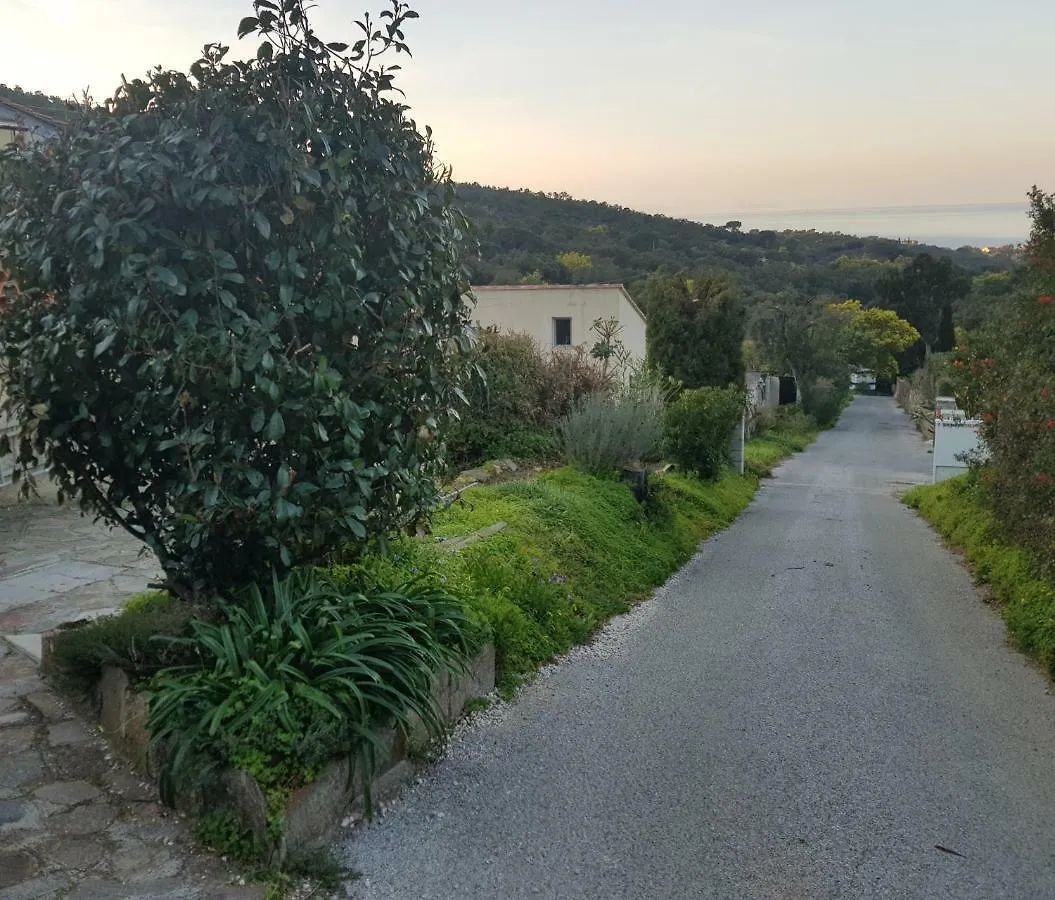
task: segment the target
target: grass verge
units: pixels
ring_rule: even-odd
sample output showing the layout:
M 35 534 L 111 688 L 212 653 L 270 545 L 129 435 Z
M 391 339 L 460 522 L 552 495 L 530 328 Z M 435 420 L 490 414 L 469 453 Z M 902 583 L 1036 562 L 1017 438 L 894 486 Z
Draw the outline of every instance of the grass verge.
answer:
M 672 472 L 652 479 L 650 500 L 639 506 L 626 484 L 563 467 L 530 481 L 491 485 L 472 490 L 457 504 L 435 517 L 433 541 L 401 539 L 386 556 L 371 557 L 337 575 L 384 589 L 413 577 L 439 580 L 451 593 L 464 598 L 476 621 L 489 632 L 495 644 L 501 689 L 508 694 L 542 665 L 589 638 L 607 620 L 645 598 L 690 558 L 701 540 L 729 525 L 752 500 L 758 479 L 727 474 L 712 484 Z M 444 545 L 500 523 L 506 523 L 502 531 L 452 553 Z
M 759 477 L 770 477 L 775 467 L 793 453 L 802 452 L 815 441 L 818 435 L 816 431 L 781 433 L 771 433 L 748 441 L 745 447 L 745 470 Z
M 983 487 L 972 474 L 935 484 L 916 487 L 904 496 L 903 502 L 920 513 L 952 546 L 962 550 L 978 583 L 989 584 L 998 602 L 1009 633 L 1019 648 L 1039 660 L 1051 676 L 1055 678 L 1055 585 L 1041 576 L 1039 563 L 1023 550 L 1001 539 L 1000 524 L 986 507 Z

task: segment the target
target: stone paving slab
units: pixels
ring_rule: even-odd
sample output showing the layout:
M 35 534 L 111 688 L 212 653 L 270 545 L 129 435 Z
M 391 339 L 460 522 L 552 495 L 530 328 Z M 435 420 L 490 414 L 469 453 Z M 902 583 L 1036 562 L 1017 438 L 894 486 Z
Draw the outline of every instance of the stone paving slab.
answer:
M 161 573 L 154 557 L 141 553 L 142 545 L 121 529 L 113 529 L 82 514 L 76 506 L 57 503 L 57 489 L 42 476 L 38 481 L 39 498 L 20 500 L 17 485 L 0 486 L 0 635 L 39 635 L 67 622 L 116 612 L 127 598 L 148 589 L 150 583 L 159 581 Z
M 155 791 L 120 760 L 115 759 L 101 739 L 67 709 L 66 705 L 39 679 L 34 662 L 0 640 L 0 735 L 0 900 L 153 898 L 157 900 L 261 900 L 262 887 L 242 884 L 232 868 L 197 848 L 182 817 L 157 803 Z

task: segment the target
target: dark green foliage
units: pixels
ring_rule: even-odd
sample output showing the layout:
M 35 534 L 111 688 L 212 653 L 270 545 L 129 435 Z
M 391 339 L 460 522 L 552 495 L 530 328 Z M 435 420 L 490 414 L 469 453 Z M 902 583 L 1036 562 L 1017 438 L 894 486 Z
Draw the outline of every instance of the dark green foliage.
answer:
M 789 292 L 756 310 L 752 324 L 753 334 L 765 357 L 765 368 L 795 376 L 801 392 L 802 385 L 818 377 L 824 377 L 848 382 L 852 369 L 846 355 L 846 342 L 841 333 L 838 320 L 829 314 L 827 301 Z
M 953 325 L 953 309 L 969 294 L 971 283 L 965 272 L 954 265 L 949 258 L 938 258 L 928 253 L 920 253 L 907 267 L 883 277 L 877 284 L 878 305 L 893 310 L 915 327 L 921 333 L 922 343 L 908 350 L 901 361 L 902 371 L 911 371 L 921 366 L 928 351 L 945 352 L 951 350 L 955 341 Z
M 87 697 L 98 682 L 103 665 L 119 666 L 134 679 L 147 679 L 165 667 L 190 663 L 196 659 L 195 648 L 185 645 L 174 645 L 158 638 L 190 635 L 192 619 L 203 611 L 160 592 L 134 598 L 121 613 L 96 619 L 90 623 L 61 630 L 56 636 L 48 673 L 60 688 L 73 696 Z
M 909 245 L 896 240 L 809 231 L 742 230 L 638 212 L 602 202 L 574 200 L 566 194 L 546 194 L 463 184 L 458 187 L 459 204 L 475 226 L 481 240 L 480 257 L 472 263 L 474 284 L 515 284 L 538 273 L 545 282 L 556 283 L 566 277 L 557 263 L 557 255 L 573 249 L 591 257 L 590 280 L 626 283 L 639 305 L 645 306 L 640 289 L 651 274 L 697 272 L 718 269 L 730 273 L 741 285 L 749 302 L 790 289 L 842 299 L 855 298 L 870 304 L 876 301 L 875 284 L 892 262 L 922 251 L 950 259 L 973 274 L 989 271 L 1006 271 L 1014 266 L 1010 255 L 984 254 L 975 249 L 950 250 L 936 247 Z
M 991 586 L 996 597 L 1003 607 L 1002 611 L 1009 633 L 1021 649 L 1039 660 L 1051 676 L 1055 678 L 1055 582 L 1049 561 L 1023 550 L 1018 541 L 991 511 L 991 487 L 986 487 L 987 474 L 984 470 L 980 477 L 974 474 L 931 485 L 917 487 L 904 496 L 904 502 L 915 509 L 957 548 L 962 549 L 978 580 Z
M 824 377 L 816 377 L 806 381 L 801 385 L 803 410 L 816 421 L 821 428 L 829 428 L 835 424 L 850 399 L 848 387 Z
M 404 50 L 401 27 L 413 14 L 397 1 L 372 38 L 346 53 L 310 32 L 301 0 L 292 3 L 261 3 L 240 30 L 264 36 L 255 60 L 229 63 L 226 48 L 212 44 L 188 74 L 158 71 L 119 90 L 110 111 L 82 110 L 58 141 L 36 150 L 4 152 L 0 162 L 0 262 L 13 278 L 0 292 L 0 370 L 22 430 L 19 460 L 45 457 L 66 493 L 145 542 L 158 557 L 174 591 L 200 597 L 252 580 L 269 567 L 282 570 L 403 524 L 431 508 L 442 428 L 458 401 L 458 353 L 468 349 L 465 271 L 460 264 L 463 224 L 452 208 L 452 184 L 434 162 L 431 140 L 417 131 L 378 56 Z
M 472 628 L 459 602 L 434 586 L 407 583 L 399 591 L 365 594 L 345 593 L 317 574 L 298 571 L 262 590 L 255 585 L 219 608 L 223 618 L 216 622 L 195 621 L 191 638 L 170 640 L 174 648 L 192 647 L 200 656 L 198 664 L 164 670 L 153 681 L 148 720 L 152 740 L 167 748 L 167 771 L 162 785 L 164 796 L 171 800 L 173 787 L 197 780 L 225 764 L 250 771 L 265 789 L 289 790 L 313 778 L 322 765 L 337 755 L 357 755 L 363 783 L 368 787 L 384 727 L 394 724 L 410 728 L 413 719 L 436 733 L 443 725 L 431 693 L 432 673 L 462 667 L 470 651 L 466 636 Z
M 989 327 L 968 335 L 958 348 L 951 365 L 962 407 L 981 420 L 980 432 L 990 456 L 991 466 L 985 476 L 991 487 L 987 499 L 1001 526 L 1001 533 L 1016 545 L 1029 549 L 1046 566 L 1048 575 L 1055 578 L 1055 197 L 1035 189 L 1031 193 L 1033 228 L 1027 251 L 1030 265 L 1006 314 Z
M 734 387 L 720 389 L 707 387 L 683 392 L 667 409 L 665 427 L 668 451 L 681 469 L 708 480 L 716 479 L 730 460 L 730 445 L 734 429 L 744 414 L 746 401 L 744 391 Z
M 1026 274 L 1023 269 L 1012 273 L 1006 272 L 989 273 L 973 278 L 970 292 L 955 309 L 955 324 L 968 331 L 996 323 L 1013 313 L 1016 297 L 1022 290 Z
M 202 813 L 194 822 L 194 835 L 199 842 L 209 849 L 237 863 L 246 864 L 253 862 L 262 854 L 250 830 L 229 813 L 218 811 Z
M 649 364 L 692 389 L 708 386 L 721 387 L 744 382 L 743 344 L 745 333 L 745 313 L 741 296 L 726 279 L 720 276 L 707 275 L 694 279 L 669 276 L 656 276 L 649 279 L 641 295 L 648 310 L 647 345 Z
M 476 369 L 476 376 L 470 379 L 466 388 L 468 403 L 459 423 L 453 424 L 447 435 L 447 450 L 452 466 L 474 465 L 489 458 L 550 459 L 557 455 L 559 446 L 556 424 L 581 399 L 603 388 L 601 365 L 582 352 L 560 352 L 543 354 L 528 335 L 484 332 L 470 358 Z

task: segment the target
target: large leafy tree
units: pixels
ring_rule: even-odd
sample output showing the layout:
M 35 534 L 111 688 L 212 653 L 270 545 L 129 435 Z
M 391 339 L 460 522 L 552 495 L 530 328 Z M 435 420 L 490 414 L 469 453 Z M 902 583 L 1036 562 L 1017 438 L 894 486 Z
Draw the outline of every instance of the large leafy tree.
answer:
M 0 267 L 10 273 L 0 294 L 0 373 L 22 427 L 18 450 L 22 465 L 43 456 L 66 493 L 143 541 L 159 558 L 171 587 L 186 596 L 201 596 L 318 558 L 345 544 L 388 532 L 431 508 L 440 431 L 458 399 L 458 361 L 468 344 L 462 221 L 453 210 L 449 174 L 435 166 L 430 136 L 419 133 L 394 87 L 388 55 L 406 52 L 402 28 L 416 14 L 397 0 L 375 21 L 365 18 L 357 44 L 324 43 L 310 27 L 303 0 L 258 0 L 238 31 L 262 39 L 254 60 L 231 63 L 223 46 L 210 44 L 188 73 L 154 71 L 147 79 L 123 85 L 105 110 L 84 110 L 56 143 L 35 151 L 7 151 L 0 161 Z
M 970 279 L 947 258 L 920 253 L 907 266 L 880 279 L 876 286 L 879 305 L 894 311 L 918 330 L 923 340 L 902 361 L 904 368 L 915 368 L 922 364 L 928 352 L 946 352 L 952 349 L 955 342 L 953 316 L 953 309 L 969 294 L 971 287 Z
M 745 312 L 740 292 L 722 275 L 706 275 L 692 279 L 676 276 L 657 275 L 648 280 L 643 293 L 644 305 L 648 310 L 647 351 L 649 362 L 665 374 L 680 381 L 688 388 L 717 387 L 744 383 L 743 345 L 745 330 Z
M 920 341 L 920 334 L 914 327 L 891 310 L 864 307 L 857 299 L 829 305 L 826 312 L 835 318 L 839 348 L 849 366 L 857 370 L 871 371 L 882 379 L 894 379 L 898 373 L 898 357 Z
M 820 406 L 836 410 L 840 407 L 829 402 L 830 395 L 842 398 L 853 370 L 868 369 L 883 377 L 894 378 L 898 370 L 898 357 L 920 340 L 919 332 L 909 323 L 890 310 L 867 308 L 855 300 L 838 303 L 789 293 L 775 298 L 754 318 L 753 331 L 760 351 L 773 369 L 793 375 L 799 385 L 807 412 L 827 421 L 831 414 L 821 414 Z

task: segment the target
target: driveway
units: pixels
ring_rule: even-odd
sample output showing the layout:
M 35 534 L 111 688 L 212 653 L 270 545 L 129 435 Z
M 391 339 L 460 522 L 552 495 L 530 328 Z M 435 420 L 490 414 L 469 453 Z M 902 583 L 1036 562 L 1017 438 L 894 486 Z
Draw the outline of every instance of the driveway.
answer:
M 536 898 L 724 898 L 957 898 L 1055 898 L 1055 704 L 1043 674 L 1008 647 L 1001 623 L 955 558 L 895 496 L 909 483 L 928 480 L 931 460 L 908 421 L 886 398 L 859 398 L 811 450 L 785 464 L 735 526 L 706 543 L 692 562 L 649 602 L 525 690 L 517 702 L 486 712 L 390 814 L 346 840 L 339 853 L 363 877 L 352 887 L 356 897 L 450 900 Z

